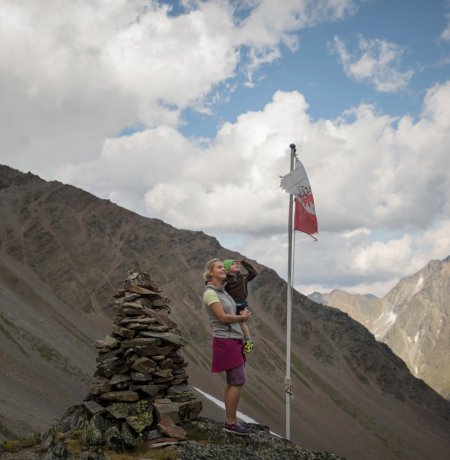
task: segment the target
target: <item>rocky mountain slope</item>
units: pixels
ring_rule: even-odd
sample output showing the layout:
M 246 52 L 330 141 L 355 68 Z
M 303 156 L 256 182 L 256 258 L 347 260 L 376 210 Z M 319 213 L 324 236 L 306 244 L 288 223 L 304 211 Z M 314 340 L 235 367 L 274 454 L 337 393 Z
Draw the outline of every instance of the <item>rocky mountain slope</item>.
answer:
M 386 295 L 380 299 L 351 294 L 338 290 L 322 295 L 323 303 L 340 309 L 365 326 L 374 334 L 377 339 L 387 344 L 404 361 L 415 376 L 424 379 L 429 385 L 446 398 L 450 400 L 450 256 L 441 261 L 435 260 L 413 275 L 403 279 Z
M 0 358 L 2 365 L 0 376 L 0 434 L 5 438 L 47 428 L 71 404 L 79 401 L 87 394 L 87 382 L 95 367 L 94 339 L 102 338 L 111 328 L 113 295 L 130 269 L 148 272 L 171 300 L 172 316 L 189 342 L 184 351 L 191 384 L 221 400 L 224 378 L 210 373 L 210 332 L 207 317 L 201 305 L 202 273 L 205 261 L 212 257 L 236 257 L 240 255 L 222 248 L 216 239 L 203 233 L 176 229 L 159 220 L 142 217 L 76 188 L 56 182 L 46 182 L 31 174 L 25 174 L 0 165 Z M 314 451 L 329 451 L 350 459 L 443 458 L 450 448 L 450 404 L 420 380 L 413 377 L 400 359 L 349 316 L 336 309 L 320 305 L 295 292 L 293 304 L 293 345 L 292 370 L 294 398 L 292 402 L 292 439 L 303 448 Z M 259 275 L 251 284 L 250 302 L 255 314 L 251 328 L 257 346 L 248 361 L 248 383 L 239 409 L 281 435 L 284 431 L 285 318 L 286 284 L 274 271 L 255 262 Z
M 317 292 L 308 296 L 310 299 L 322 304 L 335 307 L 346 313 L 352 318 L 362 324 L 371 331 L 373 331 L 373 324 L 376 319 L 380 317 L 382 310 L 381 300 L 374 296 L 351 294 L 339 289 L 335 289 L 327 294 L 322 294 Z

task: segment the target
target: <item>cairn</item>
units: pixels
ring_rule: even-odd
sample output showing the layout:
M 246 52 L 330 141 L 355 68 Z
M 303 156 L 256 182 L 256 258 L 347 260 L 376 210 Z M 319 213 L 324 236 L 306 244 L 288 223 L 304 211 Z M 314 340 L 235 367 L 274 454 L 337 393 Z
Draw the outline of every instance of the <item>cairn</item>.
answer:
M 117 290 L 115 304 L 116 312 L 112 331 L 106 338 L 95 343 L 98 350 L 97 366 L 88 396 L 83 403 L 70 408 L 57 426 L 47 432 L 43 438 L 43 447 L 48 449 L 53 446 L 56 430 L 70 438 L 75 433 L 82 433 L 83 448 L 92 452 L 97 447 L 103 446 L 116 451 L 132 450 L 136 447 L 138 440 L 151 441 L 159 438 L 184 439 L 184 430 L 177 425 L 197 418 L 202 408 L 201 402 L 193 394 L 188 384 L 187 364 L 179 350 L 187 343 L 174 323 L 170 318 L 170 301 L 155 284 L 147 273 L 131 273 L 126 280 L 122 289 Z

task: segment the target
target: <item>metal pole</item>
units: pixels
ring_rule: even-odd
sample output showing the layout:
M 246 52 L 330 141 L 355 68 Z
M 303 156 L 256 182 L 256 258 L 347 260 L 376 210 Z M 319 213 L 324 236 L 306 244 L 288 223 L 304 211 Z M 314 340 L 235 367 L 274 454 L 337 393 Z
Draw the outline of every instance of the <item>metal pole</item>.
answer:
M 286 370 L 285 385 L 286 407 L 286 439 L 291 440 L 290 419 L 291 387 L 291 328 L 292 306 L 292 277 L 293 255 L 293 247 L 292 243 L 293 239 L 293 197 L 289 193 L 289 206 L 288 229 L 288 272 L 287 295 L 287 305 L 286 344 Z M 290 162 L 290 171 L 294 170 L 294 163 L 296 148 L 295 144 L 291 144 L 290 147 L 291 151 Z

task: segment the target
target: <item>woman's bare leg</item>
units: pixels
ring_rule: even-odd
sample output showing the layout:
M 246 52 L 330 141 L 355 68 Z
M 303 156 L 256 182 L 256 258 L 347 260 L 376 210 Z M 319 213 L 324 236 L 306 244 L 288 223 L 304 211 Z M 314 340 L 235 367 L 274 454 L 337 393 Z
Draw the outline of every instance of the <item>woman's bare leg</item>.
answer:
M 240 398 L 243 385 L 235 386 L 236 385 L 231 385 L 227 383 L 225 387 L 224 398 L 225 407 L 226 413 L 226 424 L 233 424 L 237 422 L 237 410 Z

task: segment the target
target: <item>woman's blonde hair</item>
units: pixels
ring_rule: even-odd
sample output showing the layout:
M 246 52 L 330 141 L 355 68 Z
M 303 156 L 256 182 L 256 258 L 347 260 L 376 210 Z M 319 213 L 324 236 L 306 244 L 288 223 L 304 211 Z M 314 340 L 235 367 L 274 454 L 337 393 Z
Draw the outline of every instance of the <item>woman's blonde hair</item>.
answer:
M 211 272 L 213 268 L 215 263 L 221 261 L 222 259 L 217 258 L 213 258 L 206 263 L 203 276 L 206 283 L 207 282 L 211 280 Z

